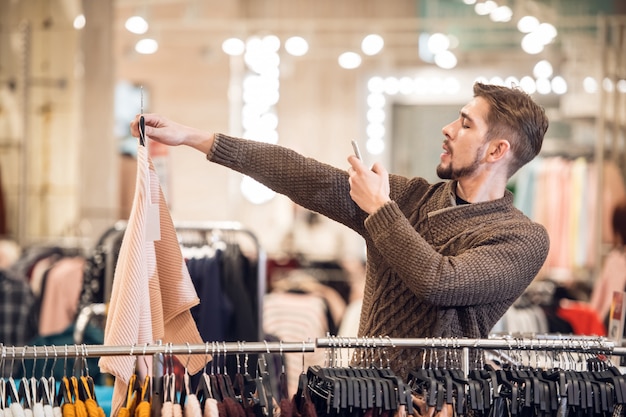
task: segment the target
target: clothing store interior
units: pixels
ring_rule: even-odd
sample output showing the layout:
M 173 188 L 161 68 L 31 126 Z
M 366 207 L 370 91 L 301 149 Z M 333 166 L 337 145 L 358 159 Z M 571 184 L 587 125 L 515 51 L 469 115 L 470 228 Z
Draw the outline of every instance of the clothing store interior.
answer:
M 626 353 L 623 299 L 626 289 L 626 8 L 624 0 L 113 0 L 0 0 L 0 413 L 11 416 L 209 416 L 213 417 L 334 416 L 606 416 L 626 414 Z M 368 169 L 379 163 L 391 174 L 438 184 L 437 167 L 442 159 L 443 127 L 458 119 L 463 106 L 474 98 L 473 86 L 476 81 L 523 90 L 544 109 L 550 123 L 538 155 L 512 175 L 505 186 L 517 211 L 545 228 L 550 243 L 544 264 L 486 334 L 457 334 L 445 328 L 421 331 L 427 325 L 396 309 L 408 329 L 406 333 L 360 334 L 361 311 L 382 302 L 367 297 L 380 282 L 369 281 L 371 239 L 240 172 L 228 169 L 188 146 L 168 146 L 144 136 L 134 137 L 129 126 L 138 114 L 156 113 L 194 128 L 281 146 L 349 173 L 354 140 Z M 409 369 L 393 363 L 399 348 L 420 364 Z M 429 306 L 444 321 L 461 301 L 451 306 Z M 459 322 L 479 320 L 458 307 Z M 512 297 L 502 287 L 500 298 Z

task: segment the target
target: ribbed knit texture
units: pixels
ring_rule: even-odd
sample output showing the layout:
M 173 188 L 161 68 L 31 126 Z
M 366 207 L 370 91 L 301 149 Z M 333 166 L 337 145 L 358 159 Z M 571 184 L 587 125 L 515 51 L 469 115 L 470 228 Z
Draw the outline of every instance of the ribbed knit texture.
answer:
M 121 246 L 115 272 L 105 331 L 104 344 L 109 345 L 141 345 L 161 340 L 165 343 L 192 344 L 203 343 L 189 309 L 200 302 L 184 262 L 173 223 L 159 183 L 159 179 L 145 147 L 138 145 L 136 186 L 133 204 Z M 102 357 L 98 363 L 102 371 L 113 374 L 116 378 L 112 404 L 112 416 L 116 416 L 126 397 L 127 388 L 137 358 L 126 355 L 120 356 Z M 203 368 L 205 355 L 193 355 L 188 360 L 185 354 L 184 362 L 189 361 L 188 370 L 193 373 Z M 149 241 L 149 230 L 160 222 L 160 240 Z M 158 219 L 149 218 L 149 208 L 151 204 L 158 206 Z
M 366 284 L 359 330 L 359 336 L 412 338 L 435 337 L 486 337 L 493 326 L 532 281 L 545 261 L 549 245 L 548 235 L 544 227 L 531 221 L 513 206 L 513 194 L 507 191 L 504 197 L 494 201 L 456 206 L 454 200 L 456 183 L 452 181 L 429 184 L 423 179 L 390 175 L 391 202 L 369 216 L 350 199 L 347 172 L 302 156 L 284 147 L 216 134 L 216 142 L 206 158 L 246 174 L 276 191 L 286 195 L 299 205 L 322 214 L 355 230 L 365 238 L 367 246 Z M 396 373 L 403 376 L 423 358 L 417 350 L 386 349 L 386 358 Z

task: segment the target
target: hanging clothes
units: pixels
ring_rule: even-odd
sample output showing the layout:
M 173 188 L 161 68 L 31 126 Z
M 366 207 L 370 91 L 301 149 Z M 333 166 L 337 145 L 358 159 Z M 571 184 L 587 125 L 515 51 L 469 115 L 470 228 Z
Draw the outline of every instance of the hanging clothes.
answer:
M 7 270 L 0 270 L 0 344 L 18 346 L 27 344 L 37 333 L 38 329 L 38 310 L 36 306 L 36 300 L 27 282 L 21 277 Z M 8 366 L 6 362 L 3 365 L 4 369 Z
M 144 146 L 138 146 L 138 164 L 134 202 L 123 239 L 115 271 L 110 305 L 105 330 L 105 344 L 114 345 L 152 343 L 157 340 L 174 343 L 202 343 L 201 337 L 189 310 L 199 301 L 183 259 L 173 223 L 153 165 Z M 101 370 L 113 374 L 116 378 L 112 404 L 113 416 L 117 414 L 126 396 L 128 382 L 134 371 L 134 359 L 130 357 L 102 357 L 99 362 Z M 195 356 L 189 363 L 190 369 L 197 373 L 204 365 L 203 357 Z
M 39 336 L 47 336 L 63 332 L 66 328 L 74 323 L 77 314 L 80 295 L 83 285 L 83 271 L 85 264 L 85 258 L 81 256 L 74 257 L 64 257 L 56 261 L 47 272 L 42 284 L 42 294 L 39 324 Z
M 619 168 L 614 162 L 606 161 L 600 166 L 583 157 L 571 158 L 555 156 L 536 158 L 518 172 L 515 177 L 515 192 L 514 205 L 533 220 L 545 226 L 550 238 L 550 250 L 543 269 L 557 268 L 571 271 L 581 268 L 593 268 L 600 260 L 596 259 L 595 237 L 598 227 L 604 243 L 613 241 L 613 233 L 611 225 L 611 215 L 618 201 L 626 196 L 626 184 Z M 594 221 L 598 210 L 602 210 L 602 224 L 596 225 Z M 598 173 L 599 168 L 604 179 L 601 189 L 597 189 Z

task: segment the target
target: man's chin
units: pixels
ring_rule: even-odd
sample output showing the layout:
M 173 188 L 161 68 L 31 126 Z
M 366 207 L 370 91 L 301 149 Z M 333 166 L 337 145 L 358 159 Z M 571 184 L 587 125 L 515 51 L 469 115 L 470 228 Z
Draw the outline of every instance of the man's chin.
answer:
M 452 179 L 452 176 L 450 171 L 439 167 L 438 166 L 436 172 L 439 178 L 443 180 L 447 180 Z

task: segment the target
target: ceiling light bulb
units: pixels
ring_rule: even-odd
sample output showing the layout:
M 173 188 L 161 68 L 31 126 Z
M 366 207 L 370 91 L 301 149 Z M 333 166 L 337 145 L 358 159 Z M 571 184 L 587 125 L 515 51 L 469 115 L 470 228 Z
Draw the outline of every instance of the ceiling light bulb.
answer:
M 540 60 L 540 61 L 536 63 L 533 69 L 533 75 L 537 78 L 548 78 L 552 76 L 553 72 L 553 68 L 551 64 L 546 60 Z
M 240 39 L 236 38 L 230 38 L 225 40 L 222 44 L 222 50 L 227 54 L 231 56 L 237 56 L 243 54 L 244 50 L 245 50 L 245 46 L 244 42 Z
M 434 33 L 429 36 L 427 44 L 429 50 L 432 54 L 436 54 L 440 52 L 444 51 L 448 49 L 450 45 L 450 41 L 447 36 L 442 33 Z
M 518 21 L 517 26 L 518 30 L 523 33 L 529 33 L 536 29 L 539 25 L 540 23 L 539 21 L 536 17 L 528 15 L 523 17 Z
M 305 55 L 308 51 L 309 47 L 308 42 L 303 38 L 298 36 L 294 36 L 289 38 L 285 41 L 285 50 L 290 54 L 294 56 L 301 56 Z
M 76 17 L 73 22 L 73 27 L 78 30 L 85 28 L 86 20 L 85 15 L 81 14 L 77 16 Z
M 158 42 L 153 39 L 146 38 L 140 40 L 136 43 L 135 48 L 136 52 L 143 54 L 152 54 L 158 51 Z
M 436 54 L 434 60 L 436 65 L 444 69 L 452 69 L 457 65 L 458 61 L 455 55 L 450 51 L 446 50 Z
M 552 91 L 557 94 L 561 95 L 566 93 L 568 88 L 567 89 L 567 84 L 564 78 L 560 76 L 555 76 L 551 81 Z
M 360 55 L 356 53 L 352 52 L 345 52 L 339 56 L 338 61 L 340 66 L 345 69 L 353 69 L 358 68 L 361 64 L 362 60 Z
M 147 22 L 143 17 L 139 16 L 132 16 L 126 20 L 125 24 L 125 28 L 132 33 L 139 34 L 145 34 L 148 30 L 149 26 Z
M 380 35 L 376 34 L 370 34 L 365 37 L 362 42 L 361 47 L 364 54 L 371 56 L 378 54 L 382 50 L 384 46 L 384 40 Z

